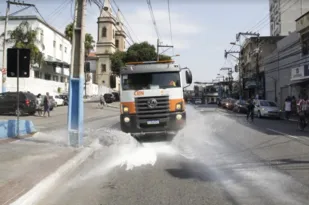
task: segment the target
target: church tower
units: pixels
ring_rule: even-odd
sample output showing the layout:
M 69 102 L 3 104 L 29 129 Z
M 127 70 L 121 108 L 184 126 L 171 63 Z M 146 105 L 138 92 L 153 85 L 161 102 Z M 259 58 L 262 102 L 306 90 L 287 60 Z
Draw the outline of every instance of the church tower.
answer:
M 102 85 L 110 87 L 110 83 L 111 67 L 111 62 L 110 58 L 111 54 L 115 52 L 116 48 L 115 46 L 116 40 L 116 25 L 117 21 L 115 17 L 113 16 L 112 12 L 112 8 L 109 0 L 105 0 L 103 8 L 101 10 L 100 15 L 98 18 L 98 34 L 96 46 L 96 56 L 98 57 L 97 64 L 97 68 L 96 72 L 98 85 Z
M 120 51 L 124 51 L 126 47 L 124 46 L 126 46 L 125 42 L 126 42 L 125 40 L 126 36 L 125 32 L 123 28 L 124 27 L 123 25 L 123 21 L 120 10 L 118 9 L 117 15 L 117 19 L 116 28 L 117 26 L 116 32 L 116 36 L 115 45 L 116 49 Z

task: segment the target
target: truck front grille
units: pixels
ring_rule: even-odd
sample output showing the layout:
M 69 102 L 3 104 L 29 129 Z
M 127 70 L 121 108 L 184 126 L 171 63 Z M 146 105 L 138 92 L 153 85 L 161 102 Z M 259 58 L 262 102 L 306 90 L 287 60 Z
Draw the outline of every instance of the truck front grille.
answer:
M 148 120 L 160 120 L 160 122 L 167 121 L 169 110 L 169 97 L 167 96 L 157 96 L 155 97 L 141 97 L 135 98 L 135 102 L 136 112 L 138 120 L 142 123 L 147 121 Z M 152 99 L 154 99 L 157 101 L 157 105 L 153 108 L 148 107 L 148 101 Z

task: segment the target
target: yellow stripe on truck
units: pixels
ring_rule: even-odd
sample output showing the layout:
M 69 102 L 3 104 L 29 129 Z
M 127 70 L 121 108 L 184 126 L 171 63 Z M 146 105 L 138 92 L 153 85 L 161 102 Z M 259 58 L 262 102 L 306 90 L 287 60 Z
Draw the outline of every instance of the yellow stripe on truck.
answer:
M 170 112 L 175 112 L 176 110 L 176 104 L 181 103 L 182 103 L 183 109 L 184 111 L 185 107 L 184 99 L 182 98 L 178 99 L 170 99 L 169 102 L 169 106 L 170 104 L 169 108 Z
M 135 104 L 134 102 L 120 102 L 121 106 L 120 105 L 120 109 L 123 109 L 123 107 L 128 107 L 130 115 L 131 114 L 135 114 L 136 113 Z M 119 111 L 122 113 L 122 110 Z

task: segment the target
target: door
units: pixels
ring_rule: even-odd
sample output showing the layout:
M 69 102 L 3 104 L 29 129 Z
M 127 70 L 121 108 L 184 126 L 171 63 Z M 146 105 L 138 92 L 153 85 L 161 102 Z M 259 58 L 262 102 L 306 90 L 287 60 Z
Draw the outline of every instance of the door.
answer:
M 7 109 L 8 103 L 6 97 L 6 93 L 0 93 L 0 112 L 1 114 L 5 113 L 6 109 Z

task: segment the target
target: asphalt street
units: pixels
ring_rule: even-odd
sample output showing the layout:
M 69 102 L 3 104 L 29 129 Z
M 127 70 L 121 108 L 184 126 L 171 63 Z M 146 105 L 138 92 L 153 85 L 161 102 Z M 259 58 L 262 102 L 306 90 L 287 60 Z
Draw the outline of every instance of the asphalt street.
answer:
M 129 136 L 119 131 L 119 125 L 116 120 L 110 123 L 116 123 L 111 130 L 98 130 L 99 142 L 95 154 L 91 157 L 77 170 L 67 175 L 59 185 L 51 192 L 44 196 L 39 204 L 46 205 L 54 205 L 58 204 L 69 205 L 87 204 L 100 205 L 106 204 L 129 205 L 186 204 L 207 205 L 242 204 L 246 205 L 277 204 L 308 204 L 309 196 L 309 142 L 306 137 L 306 133 L 299 133 L 295 130 L 287 134 L 283 132 L 293 128 L 293 123 L 280 121 L 258 120 L 252 123 L 247 123 L 243 116 L 220 110 L 213 107 L 195 109 L 188 105 L 188 125 L 171 143 L 163 142 L 138 142 Z

